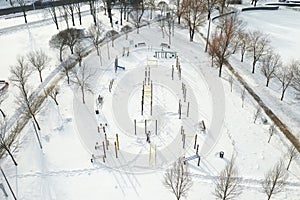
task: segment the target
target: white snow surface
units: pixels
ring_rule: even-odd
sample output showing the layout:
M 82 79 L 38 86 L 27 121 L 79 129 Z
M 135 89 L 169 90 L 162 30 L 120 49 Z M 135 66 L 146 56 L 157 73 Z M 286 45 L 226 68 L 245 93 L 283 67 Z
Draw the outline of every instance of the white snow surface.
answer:
M 60 90 L 58 97 L 59 107 L 50 99 L 46 100 L 38 117 L 42 131 L 39 131 L 43 149 L 39 147 L 31 121 L 23 130 L 17 148 L 14 153 L 19 167 L 14 167 L 9 157 L 2 159 L 0 163 L 18 199 L 27 200 L 44 200 L 121 199 L 127 200 L 138 199 L 148 200 L 153 199 L 175 199 L 174 195 L 164 187 L 163 182 L 165 170 L 181 155 L 188 157 L 195 154 L 194 143 L 194 135 L 198 134 L 199 153 L 202 161 L 198 167 L 196 159 L 187 164 L 194 183 L 186 199 L 213 199 L 214 181 L 231 157 L 235 155 L 239 174 L 242 180 L 243 192 L 238 199 L 245 200 L 266 198 L 261 186 L 264 175 L 279 159 L 284 157 L 285 165 L 289 161 L 285 156 L 289 142 L 279 130 L 267 144 L 270 120 L 264 125 L 263 120 L 267 117 L 262 114 L 254 125 L 253 114 L 256 109 L 256 102 L 247 94 L 243 109 L 240 95 L 242 88 L 235 80 L 232 93 L 228 81 L 229 73 L 224 69 L 222 79 L 217 77 L 217 69 L 211 67 L 209 57 L 204 52 L 204 41 L 197 35 L 194 42 L 189 42 L 187 30 L 176 26 L 171 48 L 164 50 L 176 51 L 182 68 L 182 80 L 179 79 L 175 68 L 175 80 L 171 81 L 171 66 L 175 64 L 175 59 L 153 59 L 154 51 L 161 49 L 160 43 L 168 43 L 168 37 L 163 38 L 157 23 L 141 28 L 140 33 L 131 32 L 127 41 L 124 35 L 114 41 L 114 47 L 109 43 L 110 56 L 107 52 L 107 45 L 102 46 L 103 65 L 101 66 L 95 51 L 83 60 L 95 74 L 91 82 L 93 86 L 93 94 L 86 94 L 86 104 L 81 103 L 81 94 L 74 85 L 68 85 L 64 78 L 59 82 Z M 58 32 L 53 23 L 42 23 L 11 29 L 0 34 L 0 57 L 2 62 L 0 69 L 0 80 L 9 80 L 11 66 L 15 65 L 17 56 L 25 56 L 29 51 L 41 48 L 52 58 L 49 68 L 42 73 L 46 81 L 59 77 L 55 70 L 59 64 L 57 51 L 49 48 L 48 42 L 52 35 Z M 254 11 L 242 13 L 241 17 L 248 22 L 248 27 L 262 30 L 270 34 L 273 46 L 280 52 L 285 61 L 297 59 L 299 13 L 288 9 L 281 9 L 277 11 Z M 251 75 L 247 66 L 250 62 L 249 58 L 242 66 L 237 56 L 232 58 L 232 64 L 263 99 L 290 127 L 295 133 L 299 132 L 299 103 L 294 100 L 293 91 L 289 89 L 285 101 L 279 102 L 280 89 L 275 81 L 269 90 L 263 87 L 264 80 L 259 74 Z M 149 113 L 149 104 L 144 116 L 140 115 L 141 86 L 144 76 L 143 70 L 149 60 L 157 60 L 152 67 L 154 88 L 153 117 Z M 284 192 L 274 195 L 274 199 L 298 200 L 300 193 L 300 160 L 294 160 L 288 172 L 289 176 Z M 19 90 L 10 84 L 8 97 L 0 106 L 13 122 L 18 117 L 19 107 L 13 102 Z M 181 86 L 182 81 L 187 85 L 187 99 L 191 101 L 191 116 L 178 119 L 178 100 L 182 99 Z M 97 125 L 108 122 L 107 132 L 110 142 L 106 163 L 102 161 L 102 150 L 95 150 L 95 142 L 103 142 L 103 132 L 98 133 Z M 151 130 L 151 152 L 143 132 L 144 118 L 149 119 Z M 22 23 L 22 18 L 1 19 L 1 30 Z M 40 85 L 37 73 L 32 73 L 30 83 L 32 90 L 37 90 Z M 120 143 L 119 158 L 115 158 L 113 143 L 118 132 Z M 9 200 L 13 198 L 2 176 L 0 181 L 10 196 L 6 198 L 0 189 L 0 199 Z M 114 59 L 118 55 L 120 65 L 126 67 L 125 71 L 114 72 Z M 180 129 L 184 126 L 187 136 L 186 149 L 182 148 Z M 46 13 L 30 14 L 32 22 L 49 17 Z M 154 119 L 159 119 L 159 136 L 153 135 Z M 83 28 L 87 28 L 92 22 L 92 17 L 88 15 L 83 18 Z M 133 122 L 135 118 L 139 121 L 137 137 L 133 133 Z M 208 130 L 201 133 L 198 122 L 204 120 Z M 95 103 L 99 94 L 105 98 L 101 108 Z M 135 48 L 129 41 L 134 43 L 145 42 L 147 46 Z M 107 91 L 110 79 L 115 79 L 112 92 Z M 129 47 L 130 53 L 128 57 L 122 55 L 123 47 Z M 102 12 L 99 16 L 103 22 L 108 23 L 107 17 Z M 92 153 L 99 157 L 92 165 L 90 161 Z M 225 159 L 219 158 L 219 151 L 225 151 Z M 95 114 L 96 109 L 100 109 L 100 115 Z M 66 26 L 61 21 L 60 26 Z M 157 153 L 155 158 L 155 144 Z M 118 14 L 114 16 L 117 21 Z M 187 105 L 183 104 L 185 110 Z

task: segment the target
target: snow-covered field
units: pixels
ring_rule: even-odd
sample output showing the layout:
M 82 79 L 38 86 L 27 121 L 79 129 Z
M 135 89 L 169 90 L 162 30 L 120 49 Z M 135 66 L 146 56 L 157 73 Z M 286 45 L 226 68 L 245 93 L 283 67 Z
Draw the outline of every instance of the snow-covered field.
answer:
M 175 199 L 172 193 L 167 190 L 162 183 L 165 170 L 181 155 L 190 156 L 196 154 L 193 145 L 194 134 L 198 135 L 199 152 L 201 157 L 201 162 L 199 168 L 195 159 L 187 164 L 194 183 L 186 199 L 213 199 L 214 181 L 231 157 L 235 154 L 244 192 L 238 199 L 245 200 L 266 198 L 260 185 L 265 173 L 282 157 L 287 165 L 288 160 L 285 156 L 289 143 L 283 134 L 278 131 L 268 144 L 268 130 L 272 122 L 262 123 L 266 116 L 262 115 L 254 125 L 253 117 L 257 104 L 247 93 L 244 108 L 241 99 L 241 86 L 235 80 L 232 93 L 228 81 L 228 74 L 225 70 L 223 79 L 218 78 L 217 69 L 210 67 L 210 59 L 204 52 L 204 42 L 198 35 L 194 43 L 189 42 L 187 30 L 176 27 L 170 50 L 177 53 L 182 69 L 182 77 L 180 81 L 175 68 L 175 80 L 171 81 L 171 68 L 176 62 L 174 58 L 164 59 L 153 58 L 154 52 L 161 49 L 160 43 L 168 43 L 168 38 L 162 38 L 158 24 L 154 23 L 141 29 L 139 34 L 131 32 L 127 41 L 124 35 L 114 41 L 114 47 L 109 43 L 109 57 L 106 44 L 102 47 L 103 65 L 101 66 L 95 51 L 82 60 L 95 74 L 92 81 L 94 94 L 87 94 L 85 106 L 81 102 L 81 94 L 74 85 L 69 86 L 65 79 L 59 82 L 60 90 L 58 97 L 59 106 L 55 105 L 54 101 L 47 99 L 38 117 L 41 127 L 40 135 L 43 148 L 40 150 L 31 121 L 23 130 L 18 149 L 14 153 L 19 167 L 14 167 L 9 157 L 2 159 L 0 163 L 7 176 L 18 199 L 27 200 L 41 200 L 122 199 L 126 200 L 139 199 Z M 0 36 L 0 58 L 2 62 L 0 69 L 0 80 L 9 80 L 9 67 L 15 64 L 17 56 L 26 55 L 29 51 L 41 48 L 51 57 L 50 67 L 43 73 L 44 77 L 54 78 L 58 74 L 52 74 L 58 64 L 58 51 L 49 48 L 48 42 L 52 35 L 57 33 L 53 24 L 40 24 L 6 32 Z M 248 22 L 250 28 L 260 29 L 271 34 L 272 45 L 282 54 L 285 61 L 297 57 L 298 41 L 291 38 L 299 33 L 299 12 L 285 9 L 270 12 L 256 11 L 241 13 L 241 17 Z M 274 83 L 272 92 L 268 92 L 263 86 L 264 79 L 256 73 L 253 77 L 247 67 L 249 60 L 244 63 L 245 67 L 241 68 L 237 58 L 233 57 L 232 64 L 247 80 L 259 95 L 281 115 L 289 115 L 282 119 L 295 131 L 299 131 L 299 107 L 290 90 L 284 102 L 279 101 L 278 85 Z M 300 193 L 300 161 L 292 161 L 286 187 L 282 193 L 274 195 L 274 199 L 298 200 Z M 144 77 L 144 70 L 148 63 L 151 67 L 151 74 L 153 82 L 153 116 L 149 114 L 149 103 L 145 108 L 145 116 L 140 115 L 141 88 Z M 107 133 L 110 143 L 106 164 L 100 158 L 91 164 L 91 155 L 102 156 L 102 150 L 95 150 L 95 142 L 103 142 L 103 131 L 97 132 L 98 123 L 108 123 Z M 182 82 L 187 85 L 187 101 L 191 101 L 190 116 L 183 115 L 182 119 L 178 119 L 178 100 L 182 99 L 181 86 Z M 10 84 L 8 98 L 1 106 L 13 122 L 17 106 L 13 103 L 18 90 Z M 151 151 L 144 132 L 144 119 L 149 119 L 151 130 Z M 22 24 L 22 18 L 2 19 L 1 27 L 6 28 L 13 24 Z M 33 89 L 39 88 L 38 73 L 32 73 L 30 83 Z M 119 136 L 120 150 L 116 159 L 113 143 L 117 132 Z M 187 135 L 186 148 L 182 148 L 180 130 L 183 125 Z M 120 65 L 126 68 L 115 73 L 113 65 L 117 55 Z M 92 17 L 88 15 L 83 18 L 83 28 L 87 28 L 92 22 Z M 207 132 L 200 132 L 199 127 L 199 120 L 204 120 L 207 126 Z M 99 94 L 105 98 L 101 109 L 95 103 Z M 44 13 L 32 15 L 32 20 L 40 20 L 49 15 Z M 153 135 L 155 119 L 159 120 L 158 135 Z M 135 137 L 133 122 L 136 118 L 138 122 L 138 133 Z M 122 55 L 123 47 L 129 47 L 130 53 L 128 57 Z M 107 91 L 110 79 L 114 79 L 112 92 Z M 13 199 L 11 194 L 6 198 L 0 189 L 0 199 Z M 10 192 L 3 177 L 0 176 L 6 191 Z M 219 158 L 219 151 L 225 151 L 225 159 Z M 140 42 L 145 42 L 145 47 L 133 47 Z M 101 20 L 107 23 L 107 17 L 100 13 Z M 96 109 L 100 109 L 100 115 L 95 114 Z M 184 113 L 187 108 L 186 102 L 183 106 Z M 288 36 L 281 35 L 282 29 Z

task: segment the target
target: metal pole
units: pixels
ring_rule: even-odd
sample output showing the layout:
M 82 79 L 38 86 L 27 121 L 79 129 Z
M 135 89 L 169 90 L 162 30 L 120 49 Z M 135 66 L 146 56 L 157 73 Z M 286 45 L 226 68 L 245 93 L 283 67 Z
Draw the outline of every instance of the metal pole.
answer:
M 185 136 L 186 136 L 183 132 L 183 148 L 185 148 Z
M 145 133 L 147 136 L 147 120 L 145 118 Z
M 188 102 L 187 109 L 187 117 L 189 117 L 189 110 L 190 102 Z
M 181 100 L 179 100 L 179 110 L 178 108 L 179 119 L 181 119 Z
M 106 156 L 105 145 L 104 140 L 102 143 L 104 155 L 104 158 L 106 158 Z
M 136 134 L 136 119 L 134 119 L 134 124 L 135 136 Z
M 115 149 L 116 158 L 118 158 L 117 147 L 116 141 L 115 143 L 114 141 Z
M 119 151 L 119 141 L 118 134 L 116 134 L 116 140 L 117 148 Z
M 172 64 L 172 80 L 174 80 L 174 66 Z
M 196 148 L 197 138 L 197 133 L 195 136 L 194 146 L 194 150 Z
M 157 136 L 157 132 L 158 122 L 156 119 L 155 124 L 155 133 Z
M 106 148 L 108 151 L 108 145 L 107 134 L 105 132 L 105 138 Z

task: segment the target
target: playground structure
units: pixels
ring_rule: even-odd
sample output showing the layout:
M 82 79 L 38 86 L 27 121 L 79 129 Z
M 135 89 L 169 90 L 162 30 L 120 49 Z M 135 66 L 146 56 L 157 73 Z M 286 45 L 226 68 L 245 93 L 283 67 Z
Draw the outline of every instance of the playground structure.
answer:
M 191 82 L 185 79 L 182 73 L 182 66 L 187 66 L 181 62 L 176 52 L 168 51 L 166 55 L 176 55 L 176 58 L 172 59 L 157 58 L 153 58 L 153 52 L 160 51 L 156 49 L 151 50 L 143 48 L 139 48 L 131 52 L 129 57 L 116 57 L 113 63 L 114 68 L 113 75 L 102 75 L 101 80 L 97 83 L 106 83 L 100 87 L 96 97 L 96 118 L 97 124 L 93 142 L 95 146 L 90 150 L 92 157 L 91 161 L 95 164 L 103 164 L 109 167 L 114 168 L 141 171 L 150 170 L 173 162 L 180 157 L 187 155 L 185 163 L 192 163 L 197 157 L 200 162 L 199 144 L 201 146 L 203 136 L 199 130 L 200 116 L 198 112 L 198 100 L 190 86 Z M 140 61 L 135 64 L 132 61 L 131 56 L 139 56 Z M 197 156 L 189 154 L 192 148 L 197 149 Z M 122 68 L 118 66 L 126 66 L 126 70 Z M 140 58 L 142 54 L 144 59 Z M 117 73 L 121 69 L 121 73 Z

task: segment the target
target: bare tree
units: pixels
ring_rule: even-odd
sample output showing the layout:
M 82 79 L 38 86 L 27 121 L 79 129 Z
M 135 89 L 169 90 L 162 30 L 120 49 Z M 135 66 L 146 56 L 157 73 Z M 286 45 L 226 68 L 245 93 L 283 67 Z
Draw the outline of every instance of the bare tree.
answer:
M 165 1 L 161 1 L 157 4 L 157 8 L 161 11 L 160 12 L 161 17 L 163 17 L 168 9 L 169 6 L 168 5 Z
M 94 24 L 96 25 L 97 21 L 96 10 L 96 1 L 94 0 L 89 0 L 90 10 L 91 16 L 92 14 Z M 103 1 L 104 4 L 106 1 Z
M 215 191 L 213 192 L 214 196 L 218 199 L 227 200 L 232 199 L 236 199 L 242 193 L 242 189 L 240 185 L 241 180 L 238 176 L 238 170 L 235 165 L 235 160 L 233 156 L 231 159 L 224 169 L 221 172 L 219 177 L 215 182 L 216 188 L 215 186 Z
M 26 24 L 27 22 L 27 18 L 26 11 L 25 6 L 26 8 L 26 1 L 24 0 L 16 0 L 17 4 L 18 3 L 22 10 L 25 22 Z
M 177 23 L 180 24 L 181 23 L 181 19 L 183 12 L 182 5 L 182 1 L 184 0 L 175 0 L 176 12 L 177 19 Z
M 166 21 L 166 25 L 167 25 L 165 30 L 166 34 L 168 37 L 168 41 L 169 45 L 171 45 L 172 31 L 172 29 L 174 34 L 174 18 L 172 13 L 168 13 L 170 14 L 167 14 L 166 20 L 164 21 Z
M 75 44 L 74 53 L 75 54 L 77 61 L 78 59 L 79 65 L 80 66 L 81 66 L 82 60 L 85 54 L 85 49 L 82 43 L 83 42 L 78 41 L 80 42 L 77 42 L 76 46 Z
M 288 148 L 287 156 L 289 159 L 289 161 L 286 169 L 289 170 L 290 165 L 293 159 L 297 159 L 295 158 L 299 157 L 299 153 L 293 144 L 291 144 Z
M 79 20 L 80 25 L 82 25 L 82 21 L 81 8 L 81 3 L 78 3 L 74 4 L 76 12 L 77 12 Z
M 242 109 L 244 107 L 244 103 L 246 95 L 246 91 L 244 87 L 243 90 L 241 92 L 242 105 Z
M 101 49 L 101 45 L 100 45 L 104 38 L 104 32 L 105 30 L 101 21 L 98 20 L 97 24 L 95 25 L 91 25 L 88 30 L 88 34 L 89 38 L 96 49 L 98 55 L 100 60 L 100 64 L 102 65 L 102 60 Z
M 87 92 L 91 92 L 92 94 L 92 87 L 91 87 L 89 82 L 91 78 L 92 78 L 95 73 L 96 72 L 91 71 L 85 63 L 83 63 L 83 65 L 78 69 L 73 68 L 72 72 L 74 79 L 71 81 L 76 84 L 80 90 L 82 95 L 82 101 L 84 105 L 85 103 L 85 93 Z
M 67 11 L 70 16 L 71 16 L 72 24 L 74 26 L 75 26 L 75 22 L 74 15 L 75 5 L 73 4 L 69 4 L 68 7 Z
M 156 8 L 155 0 L 146 0 L 145 2 L 145 6 L 148 7 L 146 8 L 150 10 L 150 21 L 153 17 L 153 12 Z
M 135 2 L 132 6 L 132 11 L 130 12 L 130 16 L 137 29 L 137 34 L 139 34 L 139 31 L 142 18 L 144 14 L 145 9 L 143 1 L 138 2 L 138 0 L 136 4 Z
M 257 2 L 260 0 L 252 0 L 251 3 L 252 6 L 253 4 L 255 8 L 257 4 Z
M 272 136 L 274 135 L 275 131 L 275 126 L 273 123 L 269 128 L 269 135 L 268 144 L 270 141 Z
M 50 5 L 50 6 L 48 10 L 54 23 L 55 23 L 57 30 L 59 30 L 58 20 L 56 11 L 56 7 L 51 4 Z M 54 0 L 50 0 L 52 1 Z
M 260 106 L 258 105 L 254 114 L 254 124 L 261 113 L 262 110 Z
M 164 32 L 165 26 L 165 20 L 163 17 L 159 22 L 159 26 L 161 30 L 162 34 L 162 38 L 165 38 L 165 30 Z
M 239 33 L 238 38 L 240 42 L 239 43 L 241 56 L 241 60 L 239 61 L 243 62 L 244 61 L 244 57 L 245 53 L 249 50 L 249 34 L 246 32 L 242 31 L 240 32 Z
M 177 200 L 178 200 L 182 197 L 188 196 L 187 195 L 187 194 L 192 185 L 192 180 L 186 167 L 183 163 L 183 158 L 179 158 L 173 165 L 172 168 L 168 169 L 165 174 L 164 177 L 164 182 L 163 182 L 166 188 L 167 188 L 175 195 Z
M 63 5 L 63 6 L 59 8 L 60 14 L 60 16 L 64 19 L 65 23 L 66 21 L 67 29 L 69 29 L 69 22 L 68 9 L 66 5 Z
M 52 100 L 53 98 L 53 100 L 57 106 L 59 105 L 57 99 L 57 95 L 59 94 L 60 90 L 59 91 L 59 86 L 58 86 L 54 84 L 54 85 L 49 86 L 45 91 L 45 94 L 51 98 Z
M 113 0 L 104 0 L 105 2 L 106 7 L 108 15 L 109 20 L 112 28 L 113 28 L 113 24 L 112 13 Z
M 10 79 L 14 85 L 18 87 L 20 92 L 20 93 L 17 98 L 17 102 L 20 106 L 24 108 L 25 114 L 33 118 L 34 121 L 37 126 L 38 130 L 40 130 L 40 127 L 38 122 L 36 118 L 37 113 L 40 111 L 41 99 L 37 99 L 33 93 L 29 91 L 29 87 L 27 83 L 29 77 L 31 73 L 31 71 L 28 65 L 25 61 L 25 57 L 20 57 L 19 56 L 17 65 L 13 66 L 10 71 L 11 75 Z
M 206 6 L 205 0 L 183 0 L 182 5 L 182 9 L 183 13 L 182 16 L 183 18 L 186 22 L 189 28 L 189 35 L 190 41 L 193 41 L 194 35 L 196 31 L 197 31 L 199 27 L 204 25 L 206 17 L 206 13 L 205 4 Z
M 0 111 L 4 119 L 6 116 L 4 112 L 1 108 L 1 105 L 3 102 L 7 97 L 7 93 L 4 91 L 0 91 Z
M 249 51 L 251 54 L 253 59 L 252 64 L 252 73 L 256 72 L 255 71 L 256 63 L 261 60 L 264 55 L 268 50 L 270 41 L 268 40 L 268 36 L 259 31 L 251 31 L 249 34 L 249 38 L 250 42 L 249 47 Z
M 67 38 L 66 45 L 69 46 L 69 47 L 71 54 L 74 54 L 74 48 L 76 44 L 77 43 L 82 39 L 83 35 L 83 33 L 81 29 L 72 28 L 64 30 L 65 31 L 66 31 Z
M 208 49 L 208 45 L 210 38 L 210 33 L 211 21 L 212 21 L 211 17 L 211 13 L 212 13 L 214 8 L 215 8 L 217 1 L 218 0 L 207 0 L 206 9 L 207 9 L 207 13 L 208 27 L 206 40 L 205 51 L 206 53 Z
M 50 47 L 53 48 L 54 48 L 59 50 L 59 58 L 61 62 L 63 61 L 62 54 L 64 50 L 67 46 L 67 39 L 68 41 L 67 35 L 65 31 L 60 31 L 59 33 L 52 36 L 49 42 Z
M 283 189 L 286 183 L 286 181 L 288 177 L 287 172 L 284 167 L 283 161 L 281 159 L 273 168 L 266 173 L 264 181 L 262 183 L 263 192 L 267 195 L 267 199 L 270 200 L 271 196 L 275 194 L 280 193 Z
M 277 73 L 277 69 L 280 68 L 281 68 L 282 64 L 280 55 L 273 52 L 274 51 L 270 51 L 266 54 L 268 55 L 263 56 L 261 64 L 261 72 L 266 78 L 266 87 L 268 87 L 269 83 L 272 78 L 275 78 L 275 74 Z
M 118 32 L 114 30 L 110 30 L 106 32 L 105 37 L 105 38 L 109 38 L 111 41 L 112 47 L 114 47 L 114 41 L 118 34 Z
M 297 65 L 294 66 L 293 71 L 294 76 L 292 84 L 292 86 L 295 90 L 297 95 L 300 97 L 300 65 L 299 61 L 295 61 L 297 62 Z
M 0 123 L 0 151 L 5 150 L 11 158 L 15 166 L 17 166 L 18 165 L 14 157 L 10 148 L 10 147 L 15 139 L 16 137 L 17 136 L 12 134 L 10 135 L 8 134 L 7 123 L 7 121 L 5 120 L 1 120 Z
M 288 66 L 282 66 L 278 68 L 278 72 L 276 74 L 277 79 L 280 81 L 282 90 L 281 96 L 280 100 L 282 101 L 284 97 L 286 91 L 288 87 L 292 84 L 294 76 L 294 69 L 296 65 L 297 67 L 297 63 L 296 61 L 292 61 Z
M 223 14 L 224 14 L 225 7 L 226 1 L 227 0 L 217 0 L 217 6 L 219 10 L 220 13 Z
M 126 25 L 121 28 L 121 32 L 125 33 L 125 37 L 127 41 L 128 38 L 128 33 L 133 29 L 128 25 Z
M 210 43 L 210 54 L 215 56 L 213 60 L 219 69 L 219 77 L 221 77 L 222 72 L 222 68 L 225 61 L 231 56 L 232 52 L 232 42 L 235 36 L 237 38 L 237 34 L 243 26 L 243 22 L 240 20 L 238 20 L 236 15 L 231 16 L 225 17 L 225 20 L 221 22 L 220 26 L 218 28 L 212 38 L 212 40 Z
M 62 68 L 62 72 L 67 78 L 67 83 L 70 84 L 70 77 L 71 73 L 70 75 L 72 69 L 73 69 L 76 64 L 77 63 L 73 62 L 69 59 L 67 59 L 67 60 L 61 63 Z
M 43 50 L 39 49 L 41 50 L 33 51 L 32 51 L 27 54 L 27 58 L 30 63 L 31 64 L 33 69 L 38 71 L 41 83 L 42 81 L 43 83 L 42 75 L 42 71 L 48 67 L 48 62 L 49 64 L 50 59 Z

